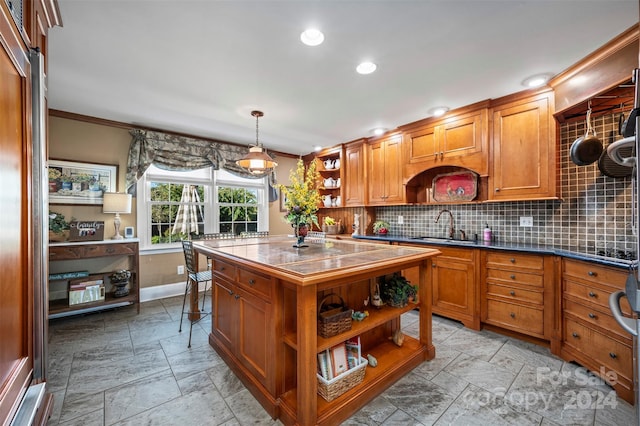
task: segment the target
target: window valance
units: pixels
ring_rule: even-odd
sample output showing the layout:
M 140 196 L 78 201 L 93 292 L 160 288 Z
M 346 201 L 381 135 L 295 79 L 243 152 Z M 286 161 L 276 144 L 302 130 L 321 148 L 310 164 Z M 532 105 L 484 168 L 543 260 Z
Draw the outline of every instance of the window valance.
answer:
M 243 157 L 247 152 L 248 148 L 220 142 L 216 142 L 146 130 L 135 129 L 130 131 L 132 140 L 129 151 L 126 176 L 126 191 L 134 194 L 136 181 L 141 178 L 151 164 L 166 170 L 181 171 L 193 170 L 212 166 L 216 170 L 222 168 L 241 177 L 250 178 L 260 178 L 269 175 L 271 185 L 275 184 L 275 177 L 273 172 L 262 174 L 252 174 L 235 164 L 235 161 Z

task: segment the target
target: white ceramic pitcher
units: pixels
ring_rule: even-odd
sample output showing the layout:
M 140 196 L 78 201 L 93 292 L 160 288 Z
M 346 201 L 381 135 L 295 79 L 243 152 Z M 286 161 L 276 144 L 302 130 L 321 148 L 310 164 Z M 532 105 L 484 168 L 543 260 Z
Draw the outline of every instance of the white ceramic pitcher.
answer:
M 330 194 L 328 194 L 323 197 L 323 202 L 325 207 L 331 207 L 332 205 L 332 198 Z
M 328 159 L 324 161 L 324 165 L 325 169 L 333 169 L 334 167 L 334 161 L 330 159 Z

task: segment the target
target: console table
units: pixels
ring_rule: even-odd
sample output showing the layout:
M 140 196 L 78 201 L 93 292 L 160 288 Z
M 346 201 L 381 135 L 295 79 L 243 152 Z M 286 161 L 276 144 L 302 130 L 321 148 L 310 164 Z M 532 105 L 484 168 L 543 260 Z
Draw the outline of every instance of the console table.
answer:
M 53 243 L 49 243 L 49 315 L 50 319 L 136 304 L 139 313 L 139 239 L 123 239 L 117 240 Z M 100 300 L 70 305 L 69 292 L 69 286 L 73 283 L 80 283 L 84 281 L 102 280 L 105 290 L 104 300 Z M 131 273 L 129 284 L 129 295 L 114 298 L 112 285 L 109 281 L 109 275 L 116 271 L 127 268 Z

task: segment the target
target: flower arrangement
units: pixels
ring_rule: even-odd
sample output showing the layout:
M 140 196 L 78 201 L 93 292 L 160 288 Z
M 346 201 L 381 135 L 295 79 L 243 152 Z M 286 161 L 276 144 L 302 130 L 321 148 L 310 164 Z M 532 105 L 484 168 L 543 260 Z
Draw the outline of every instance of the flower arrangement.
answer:
M 316 168 L 316 162 L 312 161 L 306 171 L 303 160 L 299 158 L 296 169 L 292 170 L 289 177 L 290 182 L 290 186 L 277 185 L 285 198 L 284 205 L 287 211 L 284 219 L 295 227 L 303 224 L 319 226 L 316 213 L 321 200 L 320 195 L 316 187 L 316 183 L 319 178 L 319 174 Z
M 390 226 L 389 222 L 381 220 L 376 220 L 373 225 L 373 229 L 374 233 L 379 234 L 386 234 L 388 231 Z

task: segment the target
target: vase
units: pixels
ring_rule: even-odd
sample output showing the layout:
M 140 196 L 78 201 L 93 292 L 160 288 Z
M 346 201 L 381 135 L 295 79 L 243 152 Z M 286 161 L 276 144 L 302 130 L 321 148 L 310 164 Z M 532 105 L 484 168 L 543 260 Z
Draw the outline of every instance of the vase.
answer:
M 126 281 L 122 282 L 110 282 L 113 287 L 113 296 L 114 298 L 123 297 L 129 295 L 129 291 L 128 287 L 129 281 Z
M 304 240 L 306 236 L 308 231 L 308 226 L 304 223 L 298 223 L 300 224 L 295 224 L 293 225 L 294 229 L 294 233 L 296 240 L 295 244 L 292 246 L 296 248 L 308 247 L 308 245 L 304 244 Z

